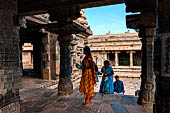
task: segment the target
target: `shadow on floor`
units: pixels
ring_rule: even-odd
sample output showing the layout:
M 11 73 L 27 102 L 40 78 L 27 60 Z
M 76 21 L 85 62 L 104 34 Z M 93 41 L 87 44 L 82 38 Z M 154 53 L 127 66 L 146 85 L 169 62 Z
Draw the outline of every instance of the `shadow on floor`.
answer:
M 63 97 L 58 97 L 56 92 L 53 92 L 53 90 L 39 89 L 34 89 L 23 92 L 26 94 L 25 100 L 24 98 L 22 98 L 21 103 L 22 113 L 152 113 L 152 110 L 142 108 L 142 107 L 137 104 L 136 105 L 137 98 L 133 96 L 129 96 L 117 95 L 111 94 L 113 95 L 107 94 L 95 93 L 95 97 L 92 100 L 90 106 L 87 107 L 82 105 L 82 104 L 84 101 L 84 96 L 80 93 L 79 93 L 78 89 L 75 89 L 73 94 L 68 97 L 62 98 Z

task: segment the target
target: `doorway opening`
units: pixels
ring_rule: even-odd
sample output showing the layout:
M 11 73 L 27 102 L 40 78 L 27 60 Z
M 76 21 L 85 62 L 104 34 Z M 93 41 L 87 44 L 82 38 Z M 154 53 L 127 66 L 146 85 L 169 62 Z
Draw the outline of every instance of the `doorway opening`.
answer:
M 93 35 L 88 38 L 88 45 L 91 49 L 92 55 L 99 69 L 100 72 L 103 65 L 104 67 L 103 61 L 108 60 L 110 64 L 113 68 L 114 72 L 113 78 L 113 82 L 115 82 L 115 75 L 119 75 L 120 79 L 124 82 L 125 91 L 125 95 L 135 95 L 136 90 L 140 90 L 141 80 L 141 50 L 142 44 L 137 32 L 133 29 L 127 29 L 126 22 L 126 18 L 127 13 L 125 12 L 125 8 L 126 8 L 125 4 L 121 4 L 117 5 L 113 5 L 100 7 L 90 8 L 85 9 L 85 14 L 87 18 L 88 25 L 89 25 L 93 33 Z M 97 88 L 94 91 L 99 92 L 100 85 L 101 81 L 99 81 Z M 103 75 L 99 75 L 100 80 L 101 80 Z

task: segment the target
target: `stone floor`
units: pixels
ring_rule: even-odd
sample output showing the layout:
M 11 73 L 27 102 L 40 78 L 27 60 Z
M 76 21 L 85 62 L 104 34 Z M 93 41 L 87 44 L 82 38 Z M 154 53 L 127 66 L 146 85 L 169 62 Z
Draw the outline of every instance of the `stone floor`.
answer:
M 21 112 L 24 113 L 152 113 L 152 110 L 146 109 L 136 104 L 137 99 L 135 96 L 119 95 L 113 95 L 101 94 L 97 92 L 95 93 L 95 97 L 92 101 L 91 105 L 88 107 L 83 106 L 82 104 L 84 101 L 84 97 L 83 95 L 79 93 L 78 89 L 74 89 L 74 94 L 68 97 L 63 98 L 57 96 L 57 89 L 54 88 L 42 87 L 42 84 L 49 84 L 52 82 L 44 81 L 42 80 L 24 77 L 23 80 L 23 87 L 20 91 L 21 103 Z

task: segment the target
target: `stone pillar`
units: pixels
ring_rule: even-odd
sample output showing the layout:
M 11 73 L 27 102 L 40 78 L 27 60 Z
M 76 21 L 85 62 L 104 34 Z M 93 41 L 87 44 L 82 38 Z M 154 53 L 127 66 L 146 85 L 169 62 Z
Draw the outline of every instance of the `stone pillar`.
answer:
M 50 54 L 50 33 L 49 33 L 45 34 L 45 35 L 42 39 L 42 45 L 44 49 L 42 51 L 42 66 L 41 64 L 42 68 L 42 78 L 45 80 L 51 80 L 51 70 L 50 61 L 51 61 Z
M 162 34 L 157 37 L 159 39 L 155 42 L 160 45 L 155 45 L 155 59 L 154 68 L 156 76 L 156 93 L 155 97 L 156 105 L 156 113 L 169 113 L 170 111 L 170 99 L 169 95 L 170 83 L 170 37 L 170 33 L 160 33 Z
M 153 105 L 154 100 L 154 96 L 155 90 L 154 92 L 155 84 L 155 75 L 153 73 L 153 52 L 154 52 L 153 50 L 155 34 L 155 28 L 149 28 L 143 27 L 140 31 L 139 35 L 142 35 L 139 37 L 142 37 L 142 65 L 141 80 L 141 84 L 139 96 L 138 101 L 138 103 L 144 106 L 148 107 L 152 107 Z
M 0 48 L 0 113 L 20 113 L 19 93 L 18 85 L 15 83 L 21 83 L 21 73 L 19 59 L 19 35 L 19 31 L 18 27 L 14 27 L 13 29 L 14 24 L 13 23 L 13 17 L 16 13 L 17 15 L 17 5 L 16 7 L 17 2 L 16 0 L 8 1 L 1 0 L 0 3 Z
M 131 51 L 130 52 L 130 67 L 133 67 L 133 53 L 135 52 Z
M 57 35 L 53 34 L 50 34 L 50 67 L 51 75 L 50 75 L 52 80 L 56 80 L 57 75 L 56 73 L 57 69 L 56 71 L 57 63 L 57 59 L 58 61 L 57 56 L 57 51 L 56 53 L 57 49 Z
M 170 20 L 170 9 L 169 4 L 170 6 L 170 1 L 168 0 L 156 0 L 157 2 L 157 28 L 158 28 L 157 32 L 157 36 L 155 42 L 155 54 L 154 69 L 156 76 L 156 92 L 155 97 L 156 105 L 156 109 L 155 113 L 170 113 L 170 98 L 169 94 L 170 84 Z
M 119 52 L 115 51 L 115 67 L 119 66 L 119 62 L 118 53 Z
M 70 52 L 71 46 L 72 36 L 71 34 L 61 33 L 63 34 L 59 34 L 59 39 L 58 37 L 60 48 L 60 72 L 59 79 L 58 94 L 60 96 L 65 96 L 69 95 L 73 93 L 73 87 L 71 79 L 71 57 Z

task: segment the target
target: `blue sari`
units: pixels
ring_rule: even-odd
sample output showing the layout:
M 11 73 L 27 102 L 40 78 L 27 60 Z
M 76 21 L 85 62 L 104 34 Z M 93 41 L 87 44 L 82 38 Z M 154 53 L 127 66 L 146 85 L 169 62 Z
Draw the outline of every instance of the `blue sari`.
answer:
M 106 70 L 104 66 L 102 68 L 103 75 L 101 83 L 99 92 L 101 93 L 112 94 L 113 94 L 114 90 L 113 81 L 113 76 L 114 75 L 105 77 L 104 75 L 107 73 L 107 74 L 111 74 L 111 73 L 113 70 L 112 66 L 109 65 L 108 69 Z

